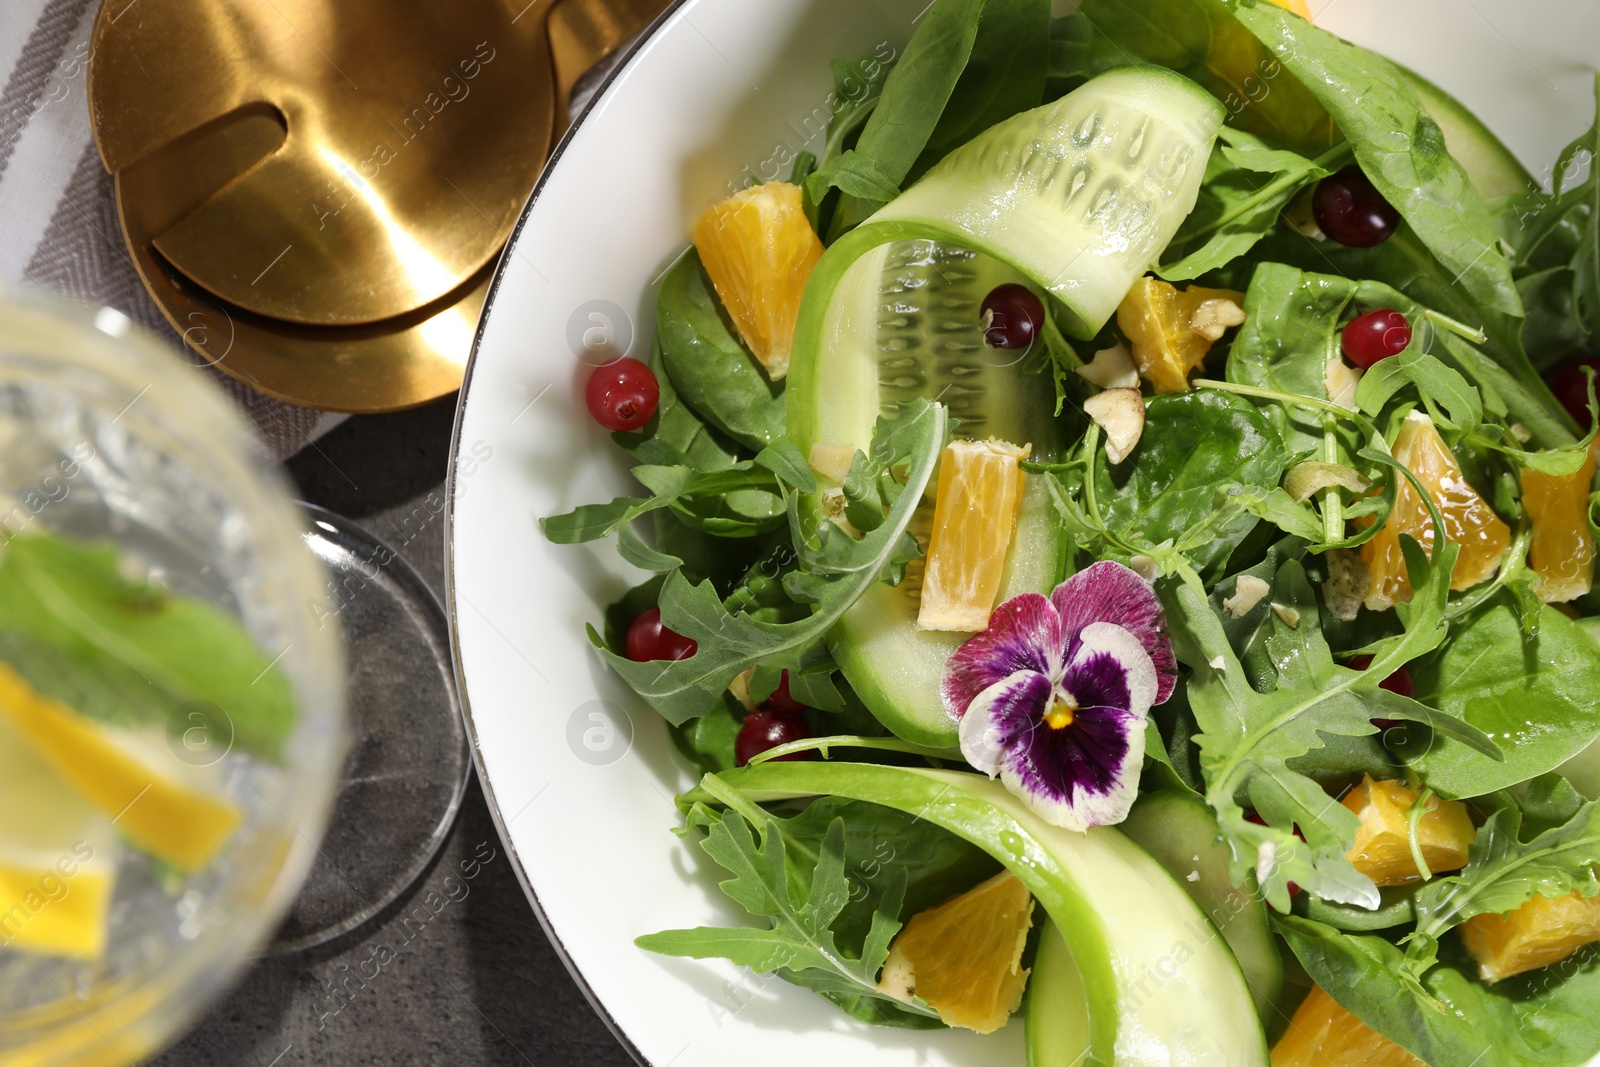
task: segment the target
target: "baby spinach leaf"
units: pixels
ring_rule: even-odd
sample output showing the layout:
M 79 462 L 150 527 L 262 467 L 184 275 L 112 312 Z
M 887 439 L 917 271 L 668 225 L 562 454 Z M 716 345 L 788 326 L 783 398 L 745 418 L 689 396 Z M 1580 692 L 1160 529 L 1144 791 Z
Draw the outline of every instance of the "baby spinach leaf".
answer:
M 613 440 L 641 463 L 660 465 L 683 465 L 702 472 L 725 469 L 732 466 L 737 458 L 733 449 L 723 445 L 699 417 L 679 399 L 663 364 L 659 337 L 654 340 L 647 364 L 656 375 L 660 391 L 657 412 L 640 431 L 613 433 Z
M 1414 898 L 1418 921 L 1416 933 L 1407 941 L 1406 972 L 1419 978 L 1435 963 L 1439 938 L 1448 930 L 1480 914 L 1506 915 L 1530 901 L 1535 895 L 1559 898 L 1575 891 L 1586 897 L 1600 893 L 1600 881 L 1593 868 L 1600 863 L 1600 801 L 1583 805 L 1567 823 L 1545 831 L 1527 842 L 1519 840 L 1521 810 L 1510 803 L 1496 810 L 1478 830 L 1466 866 L 1460 873 L 1426 883 Z
M 1517 317 L 1522 311 L 1509 266 L 1485 203 L 1447 149 L 1440 127 L 1425 111 L 1407 77 L 1390 62 L 1274 5 L 1245 0 L 1226 0 L 1236 16 L 1319 101 L 1349 140 L 1361 169 L 1477 304 Z
M 1595 699 L 1595 679 L 1600 678 L 1600 646 L 1573 621 L 1549 606 L 1540 615 L 1538 636 L 1527 637 L 1514 603 L 1502 596 L 1455 628 L 1451 641 L 1438 655 L 1412 667 L 1418 698 L 1446 714 L 1468 722 L 1500 743 L 1504 761 L 1491 760 L 1450 739 L 1436 739 L 1427 751 L 1408 761 L 1433 789 L 1447 797 L 1476 796 L 1508 787 L 1554 769 L 1600 735 L 1600 706 Z
M 659 601 L 665 625 L 697 642 L 697 654 L 679 661 L 638 663 L 617 654 L 591 629 L 590 640 L 616 671 L 671 723 L 679 724 L 706 712 L 738 674 L 757 665 L 799 671 L 818 653 L 829 630 L 848 607 L 917 548 L 904 531 L 927 486 L 947 437 L 948 419 L 944 407 L 919 401 L 902 407 L 894 418 L 880 418 L 874 437 L 873 454 L 881 454 L 887 467 L 906 467 L 903 488 L 880 526 L 857 541 L 827 522 L 816 542 L 800 540 L 800 570 L 811 578 L 805 590 L 814 604 L 811 616 L 793 622 L 767 622 L 728 612 L 711 583 L 692 584 L 680 571 L 668 575 Z M 791 498 L 790 527 L 799 527 L 799 500 Z
M 1229 113 L 1229 124 L 1301 152 L 1316 153 L 1328 149 L 1339 139 L 1324 105 L 1299 81 L 1295 69 L 1279 62 L 1235 16 L 1223 0 L 1084 0 L 1078 12 L 1096 31 L 1087 48 L 1094 71 L 1142 62 L 1165 66 L 1193 79 L 1224 103 Z
M 1273 923 L 1312 979 L 1363 1022 L 1435 1067 L 1482 1067 L 1491 1061 L 1498 1067 L 1578 1067 L 1600 1050 L 1600 1021 L 1593 1008 L 1600 999 L 1600 954 L 1590 949 L 1550 967 L 1487 986 L 1467 976 L 1470 959 L 1436 967 L 1427 974 L 1424 989 L 1417 989 L 1402 977 L 1403 952 L 1382 936 L 1345 934 L 1328 925 L 1296 916 L 1278 916 Z
M 973 43 L 964 68 L 915 166 L 905 177 L 915 179 L 922 171 L 990 126 L 1041 103 L 1049 64 L 1051 0 L 993 0 L 983 5 Z
M 116 549 L 111 544 L 84 544 L 49 535 L 31 534 L 7 541 L 0 561 L 0 649 L 20 675 L 44 695 L 61 700 L 84 715 L 124 724 L 164 724 L 168 716 L 185 703 L 206 702 L 223 710 L 240 748 L 274 759 L 293 728 L 296 708 L 288 680 L 235 619 L 205 602 L 122 576 Z
M 696 253 L 691 249 L 664 275 L 657 301 L 658 339 L 663 364 L 677 396 L 705 420 L 740 443 L 754 449 L 761 449 L 784 433 L 785 413 L 782 385 L 770 381 L 763 370 L 728 329 Z
M 987 0 L 941 0 L 928 9 L 904 51 L 885 80 L 877 103 L 867 118 L 853 152 L 871 163 L 871 172 L 896 189 L 911 172 L 932 137 L 972 53 Z M 875 197 L 846 196 L 837 209 L 832 230 L 836 234 L 868 217 L 882 203 Z M 813 201 L 820 202 L 822 191 L 833 185 L 834 173 L 858 174 L 866 169 L 864 164 L 837 165 L 837 159 L 829 159 L 807 182 L 807 193 Z
M 868 1002 L 883 1001 L 876 1021 L 937 1027 L 941 1024 L 931 1009 L 897 1002 L 876 992 L 878 976 L 896 932 L 906 884 L 905 873 L 896 874 L 871 915 L 858 952 L 848 953 L 838 944 L 834 926 L 852 899 L 847 863 L 847 823 L 841 815 L 832 819 L 811 857 L 799 860 L 800 869 L 809 868 L 809 878 L 798 878 L 780 820 L 740 797 L 734 806 L 719 814 L 700 803 L 691 808 L 690 823 L 706 829 L 701 847 L 733 876 L 720 884 L 724 892 L 754 916 L 768 920 L 769 928 L 702 928 L 666 931 L 637 938 L 636 944 L 650 952 L 701 959 L 722 957 L 760 973 L 774 972 L 860 1013 Z M 709 774 L 702 788 L 715 793 L 719 782 Z M 927 1021 L 911 1023 L 918 1014 Z
M 742 709 L 731 693 L 725 691 L 717 703 L 704 714 L 683 724 L 669 727 L 669 731 L 677 748 L 701 773 L 713 773 L 737 767 L 735 744 L 742 725 Z
M 885 61 L 875 56 L 855 59 L 836 59 L 831 64 L 834 87 L 833 114 L 828 123 L 826 141 L 817 159 L 817 163 L 826 163 L 842 152 L 848 139 L 861 128 L 879 102 L 884 82 L 892 69 L 892 61 Z
M 1276 490 L 1287 466 L 1287 457 L 1278 434 L 1255 405 L 1239 397 L 1210 389 L 1155 396 L 1147 406 L 1145 433 L 1133 454 L 1117 468 L 1100 468 L 1098 494 L 1107 526 L 1125 536 L 1136 533 L 1153 546 L 1178 538 L 1224 508 L 1230 489 Z M 1206 540 L 1185 552 L 1197 567 L 1204 568 L 1224 559 L 1256 523 L 1254 515 L 1236 515 L 1224 528 L 1206 530 Z
M 1399 666 L 1436 647 L 1445 637 L 1444 614 L 1450 569 L 1457 546 L 1447 544 L 1433 566 L 1413 540 L 1403 543 L 1417 591 L 1402 635 L 1377 647 L 1371 670 L 1358 672 L 1336 665 L 1321 630 L 1319 606 L 1300 563 L 1290 559 L 1279 568 L 1269 595 L 1274 606 L 1264 646 L 1274 676 L 1269 692 L 1253 688 L 1217 614 L 1202 594 L 1185 585 L 1164 590 L 1175 653 L 1192 671 L 1186 690 L 1200 733 L 1196 738 L 1207 796 L 1232 851 L 1232 876 L 1238 884 L 1252 868 L 1271 905 L 1281 912 L 1289 908 L 1289 881 L 1324 899 L 1372 908 L 1381 903 L 1376 888 L 1347 859 L 1359 821 L 1333 799 L 1312 779 L 1291 769 L 1287 763 L 1323 745 L 1322 735 L 1363 737 L 1374 733 L 1373 715 L 1422 722 L 1492 752 L 1495 747 L 1477 729 L 1378 687 Z M 1247 821 L 1240 799 L 1246 796 L 1267 825 Z

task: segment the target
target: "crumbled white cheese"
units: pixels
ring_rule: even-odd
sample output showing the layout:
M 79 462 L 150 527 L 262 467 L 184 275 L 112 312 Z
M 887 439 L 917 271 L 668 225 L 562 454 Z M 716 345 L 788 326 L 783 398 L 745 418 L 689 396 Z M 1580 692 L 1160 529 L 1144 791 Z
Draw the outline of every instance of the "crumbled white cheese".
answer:
M 1139 390 L 1131 388 L 1117 388 L 1103 391 L 1085 401 L 1084 410 L 1106 434 L 1105 448 L 1108 461 L 1114 465 L 1126 459 L 1138 444 L 1145 425 L 1145 404 Z
M 1137 388 L 1139 381 L 1138 372 L 1128 348 L 1123 344 L 1119 343 L 1111 347 L 1097 352 L 1090 364 L 1074 369 L 1076 374 L 1102 389 Z
M 1530 442 L 1532 438 L 1532 433 L 1524 424 L 1517 422 L 1511 424 L 1509 429 L 1514 438 L 1521 444 L 1526 444 Z
M 1225 656 L 1219 655 L 1209 660 L 1209 666 L 1215 670 L 1225 670 L 1226 666 Z
M 1271 608 L 1275 615 L 1287 625 L 1292 628 L 1297 628 L 1301 620 L 1301 613 L 1296 609 L 1290 606 L 1273 602 Z
M 1270 591 L 1270 585 L 1261 578 L 1251 575 L 1243 575 L 1237 579 L 1233 595 L 1224 600 L 1222 605 L 1234 619 L 1242 618 L 1257 606 L 1261 600 L 1267 596 Z
M 1185 877 L 1187 882 L 1194 883 L 1200 881 L 1200 875 L 1198 871 L 1190 871 Z

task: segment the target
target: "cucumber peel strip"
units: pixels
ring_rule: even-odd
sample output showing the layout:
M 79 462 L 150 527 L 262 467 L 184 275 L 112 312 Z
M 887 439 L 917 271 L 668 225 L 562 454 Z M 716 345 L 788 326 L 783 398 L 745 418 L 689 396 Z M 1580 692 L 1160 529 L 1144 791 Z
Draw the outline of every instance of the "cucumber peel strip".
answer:
M 1266 1041 L 1247 985 L 1231 951 L 1190 897 L 1155 860 L 1115 828 L 1101 827 L 1082 834 L 1048 825 L 998 783 L 973 773 L 853 763 L 766 763 L 706 776 L 716 793 L 731 789 L 757 804 L 827 794 L 879 804 L 922 817 L 982 848 L 1019 876 L 1062 933 L 1082 974 L 1089 1015 L 1089 1047 L 1083 1063 L 1097 1067 L 1145 1067 L 1189 1061 L 1198 1049 L 1210 1045 L 1221 1061 L 1237 1067 L 1266 1067 Z M 715 801 L 713 793 L 701 788 L 681 799 Z

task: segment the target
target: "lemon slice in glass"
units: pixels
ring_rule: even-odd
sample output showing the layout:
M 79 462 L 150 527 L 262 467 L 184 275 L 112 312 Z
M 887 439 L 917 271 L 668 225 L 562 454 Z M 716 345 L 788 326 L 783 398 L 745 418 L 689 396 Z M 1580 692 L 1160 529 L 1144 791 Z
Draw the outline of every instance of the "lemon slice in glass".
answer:
M 111 822 L 136 846 L 181 869 L 190 871 L 205 866 L 243 819 L 237 807 L 216 789 L 216 768 L 196 768 L 181 761 L 164 745 L 164 735 L 147 736 L 84 717 L 64 704 L 36 693 L 10 666 L 0 662 L 0 719 L 9 724 L 67 784 Z
M 0 903 L 0 947 L 85 959 L 99 958 L 105 947 L 108 910 L 114 886 L 117 840 L 110 822 L 74 791 L 4 721 L 0 720 Z

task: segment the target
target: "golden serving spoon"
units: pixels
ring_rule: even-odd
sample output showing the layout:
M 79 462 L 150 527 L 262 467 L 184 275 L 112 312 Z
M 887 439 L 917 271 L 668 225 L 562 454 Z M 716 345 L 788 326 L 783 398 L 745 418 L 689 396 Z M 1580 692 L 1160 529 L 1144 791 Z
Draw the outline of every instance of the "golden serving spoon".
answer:
M 89 87 L 92 121 L 102 161 L 115 176 L 119 213 L 136 267 L 162 311 L 200 355 L 272 396 L 334 411 L 380 411 L 426 402 L 458 388 L 491 269 L 567 115 L 567 100 L 579 75 L 658 15 L 666 0 L 345 0 L 106 0 L 95 25 Z

